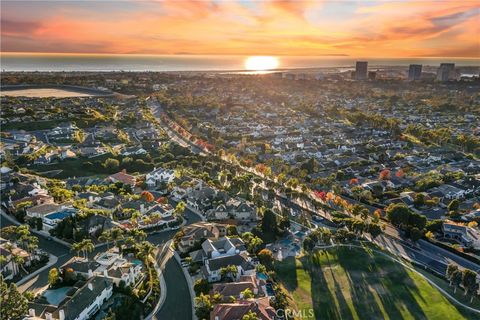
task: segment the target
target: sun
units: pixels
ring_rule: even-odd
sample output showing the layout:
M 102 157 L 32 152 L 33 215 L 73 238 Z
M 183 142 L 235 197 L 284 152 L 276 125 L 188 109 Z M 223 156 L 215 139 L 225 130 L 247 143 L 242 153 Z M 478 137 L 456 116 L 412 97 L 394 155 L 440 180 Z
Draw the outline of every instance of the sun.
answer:
M 276 57 L 268 56 L 251 56 L 246 59 L 245 62 L 244 66 L 246 70 L 257 71 L 262 71 L 276 69 L 279 65 L 279 61 Z

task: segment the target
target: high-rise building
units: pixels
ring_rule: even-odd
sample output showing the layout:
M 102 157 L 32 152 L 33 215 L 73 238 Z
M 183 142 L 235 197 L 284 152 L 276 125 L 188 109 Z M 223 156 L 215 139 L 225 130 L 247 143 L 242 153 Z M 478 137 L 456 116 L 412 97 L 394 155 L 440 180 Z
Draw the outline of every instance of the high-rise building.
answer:
M 410 81 L 419 80 L 421 76 L 422 69 L 422 65 L 420 64 L 412 64 L 409 66 L 408 79 Z
M 437 81 L 442 81 L 442 82 L 450 80 L 455 79 L 455 64 L 453 63 L 441 63 L 441 64 L 437 72 L 437 78 L 436 76 Z
M 355 75 L 355 79 L 358 80 L 366 80 L 367 78 L 368 62 L 366 61 L 357 61 L 356 64 Z

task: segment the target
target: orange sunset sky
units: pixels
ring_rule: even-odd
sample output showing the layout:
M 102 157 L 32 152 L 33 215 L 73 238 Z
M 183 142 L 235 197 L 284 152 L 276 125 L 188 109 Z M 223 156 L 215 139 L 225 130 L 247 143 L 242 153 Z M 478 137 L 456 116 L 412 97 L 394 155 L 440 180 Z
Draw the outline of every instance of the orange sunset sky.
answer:
M 1 52 L 85 53 L 196 54 L 283 55 L 337 55 L 383 57 L 480 57 L 480 0 L 469 1 L 284 1 L 89 1 L 1 1 Z

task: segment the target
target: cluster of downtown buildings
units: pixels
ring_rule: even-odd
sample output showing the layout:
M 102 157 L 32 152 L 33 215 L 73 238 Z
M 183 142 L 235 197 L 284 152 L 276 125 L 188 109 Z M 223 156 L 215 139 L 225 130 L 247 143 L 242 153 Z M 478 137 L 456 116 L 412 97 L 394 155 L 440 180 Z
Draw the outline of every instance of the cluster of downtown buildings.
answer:
M 376 71 L 368 71 L 368 61 L 357 61 L 356 63 L 355 70 L 352 74 L 352 78 L 356 80 L 375 80 L 376 75 Z M 436 78 L 437 81 L 445 82 L 446 81 L 453 80 L 456 78 L 455 67 L 455 63 L 441 63 L 441 64 L 437 71 Z M 411 81 L 420 80 L 422 76 L 422 64 L 410 64 L 408 72 L 408 80 Z

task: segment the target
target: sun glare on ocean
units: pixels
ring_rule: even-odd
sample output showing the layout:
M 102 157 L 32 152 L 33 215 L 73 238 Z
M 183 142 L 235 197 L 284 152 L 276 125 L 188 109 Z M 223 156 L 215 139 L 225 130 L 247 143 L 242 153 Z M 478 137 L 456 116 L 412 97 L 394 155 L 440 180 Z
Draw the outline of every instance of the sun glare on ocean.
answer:
M 251 56 L 246 59 L 245 62 L 244 66 L 246 70 L 253 71 L 263 71 L 272 70 L 278 68 L 279 64 L 279 60 L 275 57 L 269 56 Z

